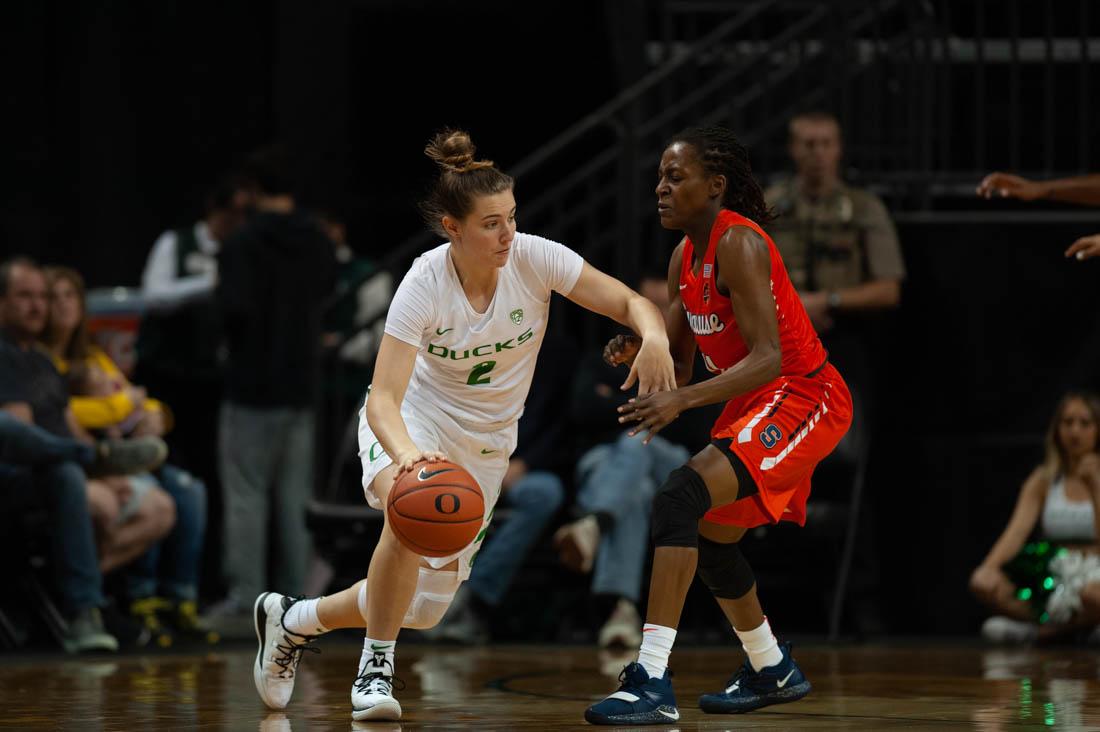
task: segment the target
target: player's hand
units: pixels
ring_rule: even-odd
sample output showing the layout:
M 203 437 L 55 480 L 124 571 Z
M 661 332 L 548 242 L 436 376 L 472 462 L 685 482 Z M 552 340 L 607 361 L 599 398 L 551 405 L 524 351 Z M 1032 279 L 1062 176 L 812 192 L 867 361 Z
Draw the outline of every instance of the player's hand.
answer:
M 1083 260 L 1098 256 L 1100 256 L 1100 234 L 1096 234 L 1089 236 L 1083 237 L 1075 241 L 1065 252 L 1066 257 L 1074 257 L 1078 260 Z
M 668 346 L 667 340 L 644 340 L 634 360 L 626 380 L 620 388 L 625 391 L 630 388 L 637 382 L 639 395 L 671 390 L 675 388 L 675 369 Z
M 407 472 L 411 472 L 416 464 L 423 462 L 433 463 L 448 460 L 444 453 L 436 451 L 411 450 L 398 455 L 397 460 L 394 461 L 398 468 L 394 476 L 394 482 L 398 480 Z
M 631 366 L 642 345 L 642 339 L 636 335 L 624 334 L 616 336 L 610 340 L 603 350 L 603 358 L 608 365 L 615 366 L 623 364 Z
M 658 432 L 678 417 L 683 410 L 677 390 L 670 390 L 637 396 L 618 408 L 620 423 L 634 423 L 628 434 L 633 436 L 644 430 L 648 432 L 642 443 L 648 444 Z
M 995 172 L 988 175 L 981 181 L 976 190 L 978 196 L 989 199 L 995 196 L 1006 198 L 1014 198 L 1025 201 L 1032 201 L 1044 197 L 1047 189 L 1043 183 L 1032 181 L 1019 176 L 1000 172 Z

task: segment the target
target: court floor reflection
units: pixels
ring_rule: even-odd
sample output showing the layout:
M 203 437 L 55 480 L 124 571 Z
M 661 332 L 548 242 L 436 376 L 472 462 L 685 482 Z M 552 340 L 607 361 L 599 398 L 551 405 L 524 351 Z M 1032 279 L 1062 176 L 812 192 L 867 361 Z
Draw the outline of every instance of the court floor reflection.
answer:
M 281 713 L 264 709 L 251 682 L 254 648 L 243 646 L 211 653 L 89 658 L 6 656 L 0 667 L 0 729 L 161 730 L 189 729 L 282 732 L 313 730 L 447 730 L 590 729 L 582 720 L 584 707 L 617 687 L 617 674 L 630 655 L 600 654 L 588 647 L 498 646 L 470 649 L 409 645 L 400 648 L 398 674 L 408 685 L 398 696 L 406 713 L 400 723 L 361 723 L 350 720 L 350 693 L 360 646 L 353 637 L 328 637 L 320 643 L 323 653 L 303 660 L 291 705 Z M 989 731 L 1035 729 L 1100 729 L 1100 653 L 1077 649 L 1017 650 L 967 646 L 909 644 L 843 647 L 799 646 L 794 653 L 814 685 L 814 692 L 803 701 L 742 716 L 704 715 L 694 705 L 699 693 L 718 688 L 742 660 L 735 648 L 677 649 L 674 655 L 675 684 L 682 716 L 678 724 L 652 729 L 849 729 L 973 729 Z

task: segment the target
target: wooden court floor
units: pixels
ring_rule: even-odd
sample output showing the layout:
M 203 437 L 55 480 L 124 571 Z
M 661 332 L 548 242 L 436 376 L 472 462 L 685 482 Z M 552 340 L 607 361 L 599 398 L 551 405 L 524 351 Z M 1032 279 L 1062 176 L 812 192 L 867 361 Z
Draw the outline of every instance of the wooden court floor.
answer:
M 294 695 L 286 713 L 269 713 L 255 694 L 252 678 L 254 648 L 241 645 L 209 653 L 84 658 L 0 656 L 0 728 L 27 730 L 257 730 L 261 732 L 320 730 L 481 730 L 593 729 L 582 723 L 584 706 L 615 688 L 622 660 L 583 647 L 501 646 L 467 649 L 406 644 L 399 647 L 398 674 L 408 687 L 397 695 L 406 712 L 401 723 L 364 724 L 350 721 L 349 693 L 358 658 L 358 644 L 349 638 L 329 637 L 321 641 L 322 654 L 306 654 Z M 837 647 L 808 645 L 795 648 L 795 656 L 816 688 L 805 700 L 740 716 L 705 715 L 694 706 L 697 694 L 718 688 L 741 659 L 732 649 L 677 649 L 674 653 L 675 683 L 682 719 L 672 726 L 633 729 L 692 730 L 786 729 L 907 730 L 1100 730 L 1100 651 L 1079 649 L 1026 650 L 907 643 L 903 645 Z

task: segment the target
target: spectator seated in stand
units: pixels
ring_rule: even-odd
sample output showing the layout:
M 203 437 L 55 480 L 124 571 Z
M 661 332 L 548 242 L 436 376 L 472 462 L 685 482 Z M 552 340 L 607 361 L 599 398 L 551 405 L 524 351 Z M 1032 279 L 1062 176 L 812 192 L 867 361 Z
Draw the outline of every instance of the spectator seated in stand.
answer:
M 981 631 L 985 639 L 996 642 L 1023 642 L 1076 637 L 1100 644 L 1100 557 L 1097 553 L 1100 534 L 1100 398 L 1090 394 L 1070 392 L 1059 401 L 1046 436 L 1046 457 L 1023 484 L 1008 525 L 970 579 L 970 589 L 977 599 L 998 614 L 985 621 Z M 1039 540 L 1026 543 L 1037 528 Z
M 118 649 L 118 641 L 104 626 L 102 611 L 106 606 L 89 505 L 91 492 L 110 492 L 110 488 L 85 476 L 84 468 L 98 472 L 129 472 L 158 466 L 166 455 L 166 448 L 161 440 L 151 437 L 121 447 L 116 440 L 96 443 L 77 424 L 68 407 L 68 393 L 64 380 L 48 358 L 35 344 L 45 330 L 48 308 L 48 290 L 43 271 L 29 258 L 16 258 L 0 264 L 0 409 L 6 414 L 0 422 L 3 448 L 0 475 L 6 505 L 14 498 L 11 491 L 30 490 L 44 501 L 50 518 L 50 556 L 56 588 L 62 602 L 62 611 L 68 622 L 64 646 L 69 652 Z
M 101 534 L 101 570 L 105 573 L 126 565 L 125 574 L 130 611 L 162 645 L 168 645 L 172 633 L 185 637 L 209 637 L 197 614 L 199 566 L 205 528 L 206 497 L 204 484 L 186 471 L 166 463 L 155 473 L 109 479 L 114 495 L 93 494 L 93 504 Z M 71 410 L 82 429 L 111 436 L 163 436 L 172 425 L 171 413 L 164 404 L 146 397 L 145 390 L 131 385 L 109 356 L 89 341 L 83 278 L 74 270 L 58 267 L 45 270 L 50 298 L 50 313 L 46 341 L 59 372 L 68 374 Z M 167 629 L 161 621 L 162 616 L 170 622 Z

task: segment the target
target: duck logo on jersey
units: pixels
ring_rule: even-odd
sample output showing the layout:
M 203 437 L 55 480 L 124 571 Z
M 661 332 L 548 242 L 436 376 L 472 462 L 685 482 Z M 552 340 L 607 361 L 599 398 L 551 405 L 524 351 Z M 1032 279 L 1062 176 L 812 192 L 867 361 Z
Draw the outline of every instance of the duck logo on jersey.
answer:
M 522 309 L 516 309 L 510 312 L 510 317 L 514 324 L 519 325 L 522 323 L 524 313 Z

